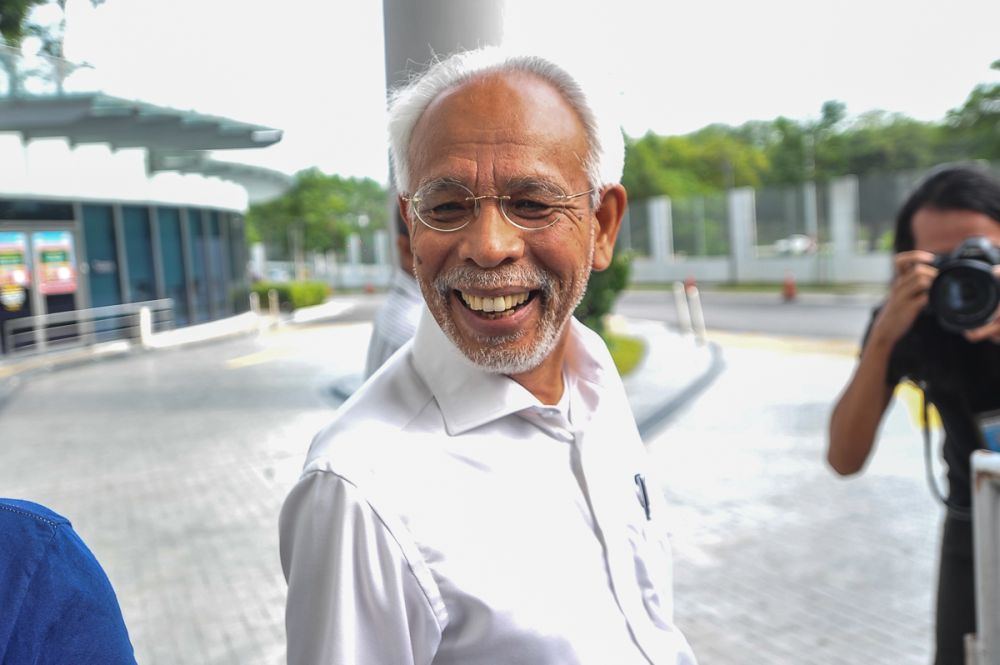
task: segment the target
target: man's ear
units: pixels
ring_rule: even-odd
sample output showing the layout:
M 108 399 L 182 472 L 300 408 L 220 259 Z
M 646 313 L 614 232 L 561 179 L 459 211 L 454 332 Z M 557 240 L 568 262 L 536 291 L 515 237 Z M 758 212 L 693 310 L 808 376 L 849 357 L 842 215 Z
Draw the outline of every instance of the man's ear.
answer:
M 627 193 L 623 186 L 619 184 L 608 186 L 603 192 L 595 214 L 598 224 L 592 268 L 596 271 L 602 271 L 609 266 L 613 257 L 614 248 L 620 227 L 627 205 Z
M 400 195 L 397 198 L 399 213 L 407 227 L 411 236 L 413 231 L 412 224 L 409 213 L 409 202 Z

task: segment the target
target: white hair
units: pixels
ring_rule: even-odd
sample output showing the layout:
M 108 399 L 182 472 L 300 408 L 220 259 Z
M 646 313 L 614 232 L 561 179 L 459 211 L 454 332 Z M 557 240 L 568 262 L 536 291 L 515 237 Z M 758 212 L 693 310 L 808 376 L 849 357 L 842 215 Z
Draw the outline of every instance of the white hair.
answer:
M 596 204 L 601 186 L 620 182 L 624 163 L 624 141 L 621 129 L 609 109 L 608 100 L 593 92 L 589 95 L 579 80 L 551 60 L 534 55 L 511 54 L 495 46 L 458 53 L 432 64 L 427 71 L 393 93 L 390 98 L 388 114 L 389 139 L 397 192 L 409 192 L 410 181 L 409 147 L 414 127 L 425 110 L 440 95 L 468 81 L 489 75 L 519 72 L 531 74 L 552 85 L 575 111 L 583 124 L 588 144 L 588 152 L 583 161 L 589 184 L 596 190 L 593 199 Z

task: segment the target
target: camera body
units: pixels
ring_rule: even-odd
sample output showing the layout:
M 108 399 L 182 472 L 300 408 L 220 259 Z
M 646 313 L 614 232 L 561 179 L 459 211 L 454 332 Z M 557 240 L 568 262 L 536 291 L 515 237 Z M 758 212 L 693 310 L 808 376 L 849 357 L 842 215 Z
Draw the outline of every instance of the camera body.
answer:
M 928 310 L 936 316 L 943 329 L 958 333 L 983 326 L 990 322 L 1000 306 L 1000 280 L 993 272 L 993 266 L 1000 264 L 1000 247 L 995 246 L 986 237 L 969 237 L 950 254 L 936 256 L 932 264 L 939 272 L 930 288 Z

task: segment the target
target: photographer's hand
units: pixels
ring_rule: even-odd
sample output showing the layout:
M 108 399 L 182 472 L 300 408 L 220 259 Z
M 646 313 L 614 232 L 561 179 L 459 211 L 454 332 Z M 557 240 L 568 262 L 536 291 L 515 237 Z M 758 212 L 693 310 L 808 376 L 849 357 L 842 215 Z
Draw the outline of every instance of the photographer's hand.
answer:
M 1000 307 L 992 321 L 986 325 L 976 329 L 966 331 L 964 335 L 968 341 L 973 342 L 990 341 L 996 344 L 1000 344 Z M 1000 279 L 1000 265 L 993 266 L 993 271 L 999 281 Z
M 929 264 L 934 260 L 934 255 L 928 252 L 917 250 L 898 253 L 894 259 L 896 276 L 886 302 L 874 324 L 869 342 L 892 347 L 909 330 L 917 316 L 927 306 L 929 289 L 939 270 Z

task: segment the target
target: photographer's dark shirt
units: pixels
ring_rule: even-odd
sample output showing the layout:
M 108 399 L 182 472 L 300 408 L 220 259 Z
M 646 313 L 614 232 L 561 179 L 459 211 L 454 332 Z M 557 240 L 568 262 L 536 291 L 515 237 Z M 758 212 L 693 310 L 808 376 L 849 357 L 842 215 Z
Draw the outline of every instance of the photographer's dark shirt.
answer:
M 942 454 L 948 466 L 949 500 L 954 506 L 970 506 L 970 456 L 975 449 L 984 447 L 976 415 L 1000 409 L 1000 345 L 990 342 L 970 343 L 963 336 L 943 330 L 932 315 L 922 314 L 917 319 L 909 332 L 897 342 L 890 359 L 886 382 L 891 386 L 908 379 L 924 386 L 930 403 L 934 404 L 940 414 L 946 436 Z M 878 310 L 874 312 L 865 337 L 866 342 Z

